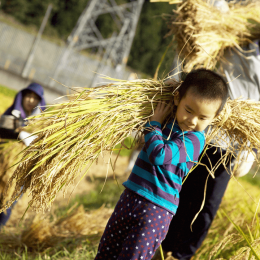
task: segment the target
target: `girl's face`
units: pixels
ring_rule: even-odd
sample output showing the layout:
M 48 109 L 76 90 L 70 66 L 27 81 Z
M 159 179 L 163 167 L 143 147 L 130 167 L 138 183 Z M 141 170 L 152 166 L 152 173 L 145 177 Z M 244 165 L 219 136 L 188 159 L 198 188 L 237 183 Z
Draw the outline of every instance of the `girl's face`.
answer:
M 23 97 L 22 103 L 23 109 L 24 109 L 26 114 L 27 114 L 27 116 L 31 115 L 31 114 L 33 110 L 38 104 L 40 101 L 40 99 L 38 95 L 31 91 L 31 92 L 26 93 Z
M 221 104 L 221 100 L 216 100 L 212 101 L 206 100 L 195 95 L 189 90 L 184 97 L 180 101 L 178 95 L 174 97 L 174 102 L 177 107 L 176 114 L 176 119 L 180 128 L 184 131 L 203 131 L 212 121 L 214 119 Z

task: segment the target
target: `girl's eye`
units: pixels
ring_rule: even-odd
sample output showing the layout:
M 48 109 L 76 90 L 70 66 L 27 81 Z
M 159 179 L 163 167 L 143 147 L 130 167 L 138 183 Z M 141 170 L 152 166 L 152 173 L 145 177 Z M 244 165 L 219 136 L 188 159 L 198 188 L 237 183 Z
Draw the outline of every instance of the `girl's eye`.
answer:
M 187 113 L 192 113 L 186 109 L 185 109 Z
M 204 120 L 203 121 L 207 119 L 205 118 L 200 118 L 200 120 Z

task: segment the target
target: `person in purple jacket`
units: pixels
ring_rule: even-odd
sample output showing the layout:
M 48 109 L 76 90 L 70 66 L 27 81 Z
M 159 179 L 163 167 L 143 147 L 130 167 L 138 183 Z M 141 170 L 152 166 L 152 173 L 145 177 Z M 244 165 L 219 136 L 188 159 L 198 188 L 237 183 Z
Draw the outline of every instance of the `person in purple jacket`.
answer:
M 163 123 L 173 108 L 171 103 L 167 104 L 161 102 L 157 104 L 154 114 L 144 128 L 145 144 L 139 155 L 127 181 L 123 183 L 126 188 L 122 194 L 108 222 L 100 242 L 95 260 L 104 259 L 132 260 L 139 259 L 151 259 L 157 249 L 165 237 L 171 221 L 177 210 L 179 203 L 179 196 L 182 186 L 182 181 L 199 157 L 204 148 L 205 142 L 204 130 L 221 111 L 228 97 L 227 83 L 220 76 L 212 71 L 204 69 L 199 69 L 189 73 L 174 96 L 174 104 L 176 108 L 175 117 L 162 129 Z
M 5 139 L 17 139 L 19 135 L 19 131 L 17 131 L 17 128 L 25 126 L 27 121 L 26 118 L 33 115 L 39 114 L 46 107 L 46 103 L 44 97 L 44 91 L 42 86 L 36 83 L 32 83 L 27 86 L 27 88 L 23 89 L 19 92 L 17 94 L 12 105 L 7 109 L 1 117 L 0 130 L 0 138 Z

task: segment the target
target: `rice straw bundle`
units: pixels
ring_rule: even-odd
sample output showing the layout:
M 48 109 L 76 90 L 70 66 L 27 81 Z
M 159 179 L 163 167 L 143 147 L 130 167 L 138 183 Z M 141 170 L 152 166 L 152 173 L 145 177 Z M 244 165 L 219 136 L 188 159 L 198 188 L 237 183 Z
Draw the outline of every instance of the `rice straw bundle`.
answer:
M 229 47 L 235 50 L 236 48 L 243 51 L 240 47 L 253 41 L 252 40 L 260 38 L 260 3 L 259 1 L 248 3 L 247 5 L 240 3 L 229 3 L 230 11 L 226 13 L 223 13 L 213 6 L 209 4 L 209 1 L 203 0 L 186 0 L 178 6 L 177 10 L 172 10 L 175 14 L 169 18 L 168 24 L 170 30 L 167 35 L 174 35 L 177 42 L 177 51 L 180 55 L 181 60 L 185 60 L 183 69 L 185 72 L 189 72 L 193 69 L 204 67 L 210 69 L 214 69 L 219 61 L 224 62 L 224 50 Z M 172 1 L 168 1 L 170 4 Z
M 257 102 L 250 100 L 235 99 L 237 100 L 228 100 L 224 108 L 220 114 L 212 123 L 212 128 L 208 132 L 206 138 L 206 143 L 218 147 L 227 149 L 225 156 L 222 156 L 221 160 L 211 169 L 212 173 L 222 163 L 226 166 L 226 160 L 231 156 L 237 157 L 237 164 L 239 160 L 241 161 L 245 161 L 248 159 L 242 157 L 242 151 L 252 152 L 255 156 L 256 163 L 259 163 L 257 157 L 253 151 L 254 149 L 258 150 L 260 146 L 260 124 L 259 120 L 260 112 L 260 102 Z M 238 165 L 236 164 L 232 172 L 230 168 L 230 171 L 233 173 Z
M 134 130 L 141 131 L 144 125 L 152 114 L 155 106 L 161 100 L 167 103 L 173 101 L 174 90 L 181 84 L 177 81 L 170 86 L 159 80 L 143 80 L 125 81 L 124 80 L 99 87 L 88 89 L 76 95 L 72 95 L 73 99 L 65 103 L 54 105 L 52 110 L 48 110 L 37 116 L 31 122 L 35 129 L 40 129 L 34 133 L 39 137 L 23 152 L 23 157 L 12 177 L 10 183 L 15 180 L 16 188 L 12 198 L 2 210 L 10 205 L 23 193 L 28 189 L 32 197 L 29 205 L 38 211 L 46 209 L 50 207 L 58 192 L 63 188 L 64 194 L 69 185 L 73 184 L 75 179 L 81 172 L 82 168 L 86 166 L 90 167 L 100 154 L 106 151 L 112 152 L 113 148 L 124 140 Z M 252 146 L 245 148 L 249 150 L 260 147 L 260 125 L 257 121 L 260 117 L 260 103 L 250 101 L 230 100 L 221 114 L 214 122 L 213 128 L 207 138 L 207 142 L 213 139 L 219 140 L 219 129 L 231 138 L 231 141 L 238 143 L 238 149 L 244 148 L 246 142 L 250 141 Z M 234 152 L 232 146 L 228 153 Z
M 8 189 L 8 193 L 6 193 L 3 197 L 3 191 L 5 191 L 8 185 L 8 182 L 13 173 L 14 173 L 15 167 L 11 167 L 15 164 L 20 161 L 22 157 L 20 153 L 25 147 L 25 145 L 21 142 L 14 141 L 10 140 L 9 140 L 4 143 L 0 143 L 0 197 L 0 205 L 2 206 L 6 204 L 6 203 L 11 197 L 14 190 L 14 185 Z
M 21 238 L 21 242 L 27 246 L 27 247 L 37 249 L 40 245 L 43 249 L 54 246 L 66 239 L 89 235 L 88 236 L 98 235 L 95 240 L 98 240 L 102 234 L 106 225 L 107 221 L 111 214 L 113 210 L 106 208 L 103 206 L 96 210 L 86 213 L 82 205 L 72 212 L 72 213 L 62 217 L 52 222 L 45 218 L 44 219 L 37 215 L 34 219 L 32 224 L 27 230 L 23 231 Z
M 43 251 L 48 248 L 55 248 L 59 247 L 63 248 L 65 244 L 60 244 L 65 241 L 72 243 L 76 246 L 75 239 L 78 239 L 81 245 L 82 241 L 88 239 L 94 244 L 98 243 L 106 225 L 108 219 L 113 211 L 114 210 L 103 206 L 98 209 L 85 212 L 85 211 L 82 205 L 58 219 L 51 220 L 51 215 L 40 216 L 39 214 L 35 216 L 31 224 L 24 229 L 21 233 L 21 235 L 15 235 L 8 232 L 1 233 L 0 244 L 3 252 L 9 251 L 13 252 L 15 249 L 27 247 L 31 251 Z

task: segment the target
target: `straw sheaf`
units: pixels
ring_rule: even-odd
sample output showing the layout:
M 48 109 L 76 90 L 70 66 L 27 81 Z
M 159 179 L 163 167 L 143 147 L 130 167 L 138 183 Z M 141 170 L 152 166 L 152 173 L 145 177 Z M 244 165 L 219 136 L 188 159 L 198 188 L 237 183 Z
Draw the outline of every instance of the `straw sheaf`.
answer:
M 245 145 L 247 148 L 249 140 L 252 146 L 257 146 L 259 143 L 259 130 L 260 125 L 259 121 L 256 117 L 260 116 L 259 103 L 251 100 L 235 99 L 237 100 L 228 100 L 222 111 L 218 117 L 211 123 L 215 126 L 220 126 L 224 136 L 227 135 L 235 142 L 238 142 L 241 146 Z M 208 140 L 211 139 L 211 135 L 209 133 Z
M 40 245 L 42 249 L 55 246 L 58 243 L 67 238 L 85 236 L 97 235 L 101 235 L 105 227 L 107 220 L 111 213 L 113 209 L 108 209 L 103 206 L 99 209 L 96 210 L 89 213 L 86 213 L 82 205 L 81 205 L 72 213 L 62 217 L 55 221 L 51 222 L 47 219 L 43 219 L 38 215 L 34 218 L 33 222 L 29 228 L 22 233 L 21 239 L 22 243 L 28 246 L 28 247 L 37 249 Z
M 103 206 L 100 208 L 86 213 L 82 205 L 79 207 L 57 219 L 51 220 L 51 216 L 46 216 L 36 215 L 31 224 L 19 235 L 14 236 L 14 235 L 7 232 L 1 234 L 0 242 L 4 251 L 9 251 L 26 246 L 31 251 L 43 251 L 48 248 L 59 247 L 63 248 L 64 244 L 61 243 L 65 241 L 75 242 L 75 238 L 81 241 L 88 239 L 94 244 L 98 242 L 105 228 L 107 221 L 113 210 Z
M 32 199 L 29 204 L 34 209 L 38 211 L 45 210 L 50 207 L 58 192 L 63 188 L 64 196 L 69 185 L 75 185 L 75 180 L 81 173 L 83 178 L 91 164 L 106 151 L 111 153 L 116 145 L 122 143 L 126 137 L 130 135 L 133 130 L 142 131 L 144 125 L 152 114 L 158 102 L 162 100 L 167 103 L 173 101 L 174 92 L 181 83 L 177 81 L 170 86 L 159 80 L 135 80 L 133 81 L 121 81 L 91 89 L 87 89 L 76 95 L 71 95 L 71 100 L 66 103 L 54 105 L 51 109 L 35 117 L 31 122 L 37 131 L 33 133 L 39 137 L 24 151 L 23 157 L 11 179 L 10 184 L 14 181 L 16 185 L 14 195 L 1 211 L 8 207 L 23 193 L 27 190 L 31 193 Z M 249 150 L 260 147 L 260 128 L 258 121 L 260 114 L 260 104 L 256 102 L 237 100 L 229 100 L 224 110 L 214 122 L 213 126 L 207 137 L 207 143 L 214 139 L 217 147 L 222 137 L 218 135 L 220 130 L 230 137 L 229 149 L 224 160 L 234 151 L 231 141 L 237 144 L 237 148 Z M 249 147 L 244 147 L 248 142 L 252 142 Z M 86 168 L 83 175 L 82 168 Z M 210 169 L 212 175 L 215 170 Z M 174 117 L 173 113 L 170 118 Z
M 49 208 L 58 191 L 64 186 L 64 193 L 67 187 L 74 183 L 75 178 L 79 175 L 84 167 L 88 167 L 97 159 L 99 155 L 106 151 L 112 152 L 117 143 L 122 143 L 127 136 L 129 136 L 134 129 L 141 130 L 151 114 L 153 101 L 163 100 L 167 102 L 173 98 L 171 94 L 175 88 L 172 86 L 165 86 L 161 81 L 145 80 L 137 81 L 123 81 L 116 84 L 112 84 L 92 89 L 87 89 L 78 95 L 71 95 L 69 103 L 58 104 L 54 105 L 52 110 L 47 111 L 36 117 L 31 123 L 38 129 L 35 133 L 38 137 L 29 148 L 24 151 L 22 162 L 18 167 L 11 179 L 10 183 L 15 180 L 16 192 L 8 204 L 9 205 L 29 188 L 32 197 L 31 206 L 37 210 Z
M 0 144 L 0 189 L 1 193 L 0 200 L 0 205 L 5 205 L 6 203 L 11 197 L 14 190 L 14 185 L 8 189 L 8 193 L 4 194 L 3 193 L 6 189 L 8 185 L 8 182 L 13 173 L 14 173 L 15 167 L 11 167 L 15 164 L 20 161 L 22 157 L 20 153 L 25 147 L 25 146 L 22 142 L 12 141 L 7 141 L 4 143 Z
M 214 69 L 219 61 L 225 62 L 224 55 L 224 50 L 229 47 L 235 50 L 238 49 L 242 51 L 241 46 L 252 42 L 252 40 L 260 38 L 260 2 L 258 1 L 245 5 L 239 4 L 229 3 L 230 11 L 227 13 L 222 13 L 216 8 L 208 4 L 208 1 L 202 0 L 187 0 L 178 6 L 177 10 L 173 10 L 174 14 L 171 18 L 168 17 L 169 31 L 168 35 L 174 35 L 177 42 L 177 49 L 180 56 L 180 60 L 184 60 L 183 69 L 186 73 L 194 69 L 204 67 L 210 69 Z

